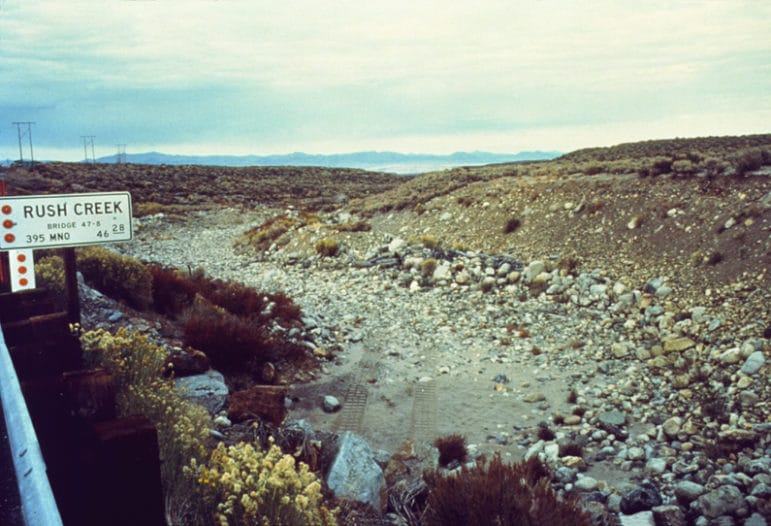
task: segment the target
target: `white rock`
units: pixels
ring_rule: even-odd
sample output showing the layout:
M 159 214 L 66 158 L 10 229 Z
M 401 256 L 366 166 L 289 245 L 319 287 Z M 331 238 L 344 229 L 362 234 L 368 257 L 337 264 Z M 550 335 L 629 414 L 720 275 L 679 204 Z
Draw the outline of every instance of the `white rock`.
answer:
M 545 457 L 546 462 L 553 465 L 556 464 L 559 458 L 559 445 L 555 443 L 551 443 L 544 446 L 543 452 Z
M 523 278 L 525 283 L 529 283 L 535 279 L 538 276 L 545 271 L 545 263 L 539 260 L 535 260 L 528 264 L 523 273 Z
M 727 350 L 720 354 L 719 361 L 724 364 L 731 364 L 738 363 L 741 358 L 741 353 L 739 347 L 735 347 Z
M 662 425 L 662 430 L 667 436 L 671 438 L 675 438 L 679 432 L 682 425 L 682 418 L 675 416 L 666 420 Z
M 742 366 L 740 371 L 744 374 L 748 375 L 752 375 L 762 368 L 765 362 L 765 357 L 761 351 L 756 351 L 749 356 L 746 360 Z
M 645 469 L 650 472 L 654 473 L 659 474 L 663 473 L 666 469 L 667 465 L 666 460 L 661 458 L 650 458 L 646 463 Z
M 223 415 L 219 415 L 214 419 L 214 423 L 219 426 L 228 427 L 232 425 L 232 422 L 227 417 Z
M 406 242 L 402 239 L 397 237 L 392 240 L 388 245 L 388 249 L 391 254 L 400 254 L 406 246 Z
M 655 526 L 655 523 L 652 511 L 643 511 L 631 515 L 619 514 L 619 518 L 621 526 Z
M 330 395 L 326 395 L 323 399 L 322 406 L 323 410 L 328 413 L 333 413 L 339 411 L 341 408 L 341 404 L 339 400 L 334 396 Z
M 574 484 L 576 489 L 583 491 L 591 491 L 596 490 L 599 486 L 599 482 L 592 477 L 588 476 L 584 476 L 577 479 Z
M 457 273 L 455 277 L 455 282 L 459 285 L 465 285 L 469 283 L 471 277 L 467 270 L 464 269 Z
M 448 262 L 443 262 L 437 266 L 433 273 L 432 279 L 436 281 L 447 281 L 451 278 L 452 274 L 450 266 Z

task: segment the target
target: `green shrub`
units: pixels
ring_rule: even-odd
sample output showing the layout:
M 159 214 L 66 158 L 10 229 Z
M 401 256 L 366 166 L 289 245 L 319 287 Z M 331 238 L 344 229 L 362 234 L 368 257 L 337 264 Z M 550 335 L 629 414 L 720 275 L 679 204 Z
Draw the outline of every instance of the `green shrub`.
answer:
M 690 160 L 678 160 L 673 162 L 671 168 L 673 173 L 683 176 L 689 176 L 694 174 L 697 170 L 697 166 L 693 164 Z
M 323 257 L 333 257 L 337 255 L 340 248 L 339 243 L 335 239 L 331 238 L 322 238 L 316 242 L 315 249 L 318 254 Z
M 144 311 L 152 305 L 152 277 L 146 266 L 136 259 L 120 255 L 100 246 L 91 246 L 77 250 L 77 264 L 86 281 L 92 286 L 101 292 L 115 299 L 126 301 L 130 306 Z
M 551 487 L 549 470 L 535 458 L 513 465 L 504 464 L 497 453 L 486 466 L 484 459 L 474 467 L 463 466 L 460 473 L 447 476 L 435 471 L 424 473 L 424 479 L 430 490 L 422 523 L 427 526 L 441 526 L 479 524 L 506 526 L 591 526 L 590 516 L 582 510 L 577 500 L 561 500 Z
M 606 170 L 605 166 L 600 163 L 591 163 L 583 168 L 583 173 L 587 175 L 595 175 L 601 173 Z
M 705 159 L 701 164 L 701 168 L 705 171 L 706 176 L 711 179 L 719 176 L 723 175 L 730 165 L 727 162 L 717 158 L 710 157 Z
M 221 443 L 212 452 L 206 466 L 193 459 L 186 471 L 196 476 L 199 490 L 205 500 L 214 511 L 213 518 L 217 524 L 289 525 L 330 526 L 338 524 L 335 518 L 337 510 L 329 510 L 324 504 L 321 484 L 315 474 L 302 462 L 297 465 L 293 456 L 282 453 L 278 446 L 272 443 L 267 451 L 261 451 L 248 444 L 241 442 L 229 447 Z
M 741 177 L 752 171 L 760 169 L 763 165 L 764 158 L 763 153 L 759 150 L 747 150 L 736 156 L 733 161 L 735 177 Z
M 652 160 L 647 170 L 647 174 L 654 177 L 660 175 L 670 173 L 672 169 L 673 159 L 665 157 L 656 157 L 652 159 Z

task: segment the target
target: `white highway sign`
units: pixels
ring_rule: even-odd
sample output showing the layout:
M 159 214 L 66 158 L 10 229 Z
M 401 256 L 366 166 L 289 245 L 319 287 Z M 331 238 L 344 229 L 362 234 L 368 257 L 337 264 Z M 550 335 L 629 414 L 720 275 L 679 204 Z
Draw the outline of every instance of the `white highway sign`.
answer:
M 29 248 L 33 249 L 57 247 L 67 247 L 129 241 L 133 238 L 131 198 L 129 192 L 108 192 L 102 193 L 68 194 L 0 197 L 0 250 L 5 250 Z

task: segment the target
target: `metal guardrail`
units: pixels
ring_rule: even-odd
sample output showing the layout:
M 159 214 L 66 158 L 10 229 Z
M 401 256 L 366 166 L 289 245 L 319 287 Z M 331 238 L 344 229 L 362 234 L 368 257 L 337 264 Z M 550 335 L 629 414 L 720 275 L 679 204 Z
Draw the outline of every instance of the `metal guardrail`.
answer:
M 0 399 L 6 422 L 7 431 L 21 500 L 22 515 L 26 526 L 59 526 L 63 524 L 48 478 L 41 450 L 10 354 L 4 336 L 0 328 Z

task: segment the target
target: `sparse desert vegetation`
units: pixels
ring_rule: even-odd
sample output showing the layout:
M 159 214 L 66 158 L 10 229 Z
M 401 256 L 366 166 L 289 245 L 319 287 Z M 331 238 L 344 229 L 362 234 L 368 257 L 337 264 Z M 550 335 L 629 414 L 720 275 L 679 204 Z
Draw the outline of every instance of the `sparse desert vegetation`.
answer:
M 553 161 L 448 170 L 409 178 L 324 169 L 222 169 L 218 168 L 42 165 L 30 175 L 12 168 L 17 190 L 27 192 L 131 190 L 139 223 L 135 241 L 122 247 L 77 250 L 84 281 L 113 299 L 124 314 L 108 322 L 97 308 L 85 320 L 104 327 L 84 335 L 87 351 L 117 373 L 135 401 L 122 405 L 154 415 L 160 430 L 188 429 L 161 448 L 172 473 L 163 476 L 177 514 L 199 524 L 261 520 L 351 524 L 387 519 L 409 524 L 590 524 L 629 510 L 632 490 L 645 491 L 644 479 L 652 480 L 688 522 L 710 515 L 717 487 L 732 486 L 741 496 L 741 505 L 723 514 L 736 524 L 753 514 L 768 516 L 768 501 L 752 477 L 767 477 L 768 365 L 770 329 L 771 135 L 645 142 L 573 152 Z M 288 421 L 254 414 L 240 422 L 230 421 L 225 410 L 210 416 L 177 408 L 184 421 L 166 420 L 167 404 L 176 404 L 167 357 L 192 351 L 204 352 L 211 366 L 224 373 L 230 391 L 276 389 Z M 385 473 L 381 500 L 353 503 L 325 486 L 342 432 L 353 429 L 387 454 L 372 463 Z M 38 281 L 60 291 L 61 259 L 53 252 L 38 258 Z M 699 484 L 702 492 L 680 506 L 682 482 Z M 364 398 L 366 412 L 358 423 L 349 412 Z M 119 328 L 137 326 L 165 344 Z M 221 182 L 215 196 L 202 180 Z M 725 466 L 731 465 L 737 482 L 727 481 Z M 325 397 L 335 394 L 342 409 Z

